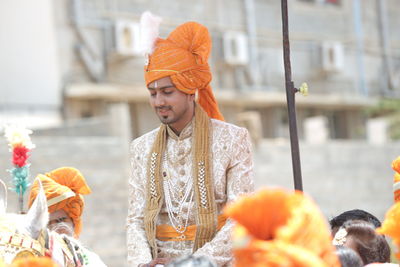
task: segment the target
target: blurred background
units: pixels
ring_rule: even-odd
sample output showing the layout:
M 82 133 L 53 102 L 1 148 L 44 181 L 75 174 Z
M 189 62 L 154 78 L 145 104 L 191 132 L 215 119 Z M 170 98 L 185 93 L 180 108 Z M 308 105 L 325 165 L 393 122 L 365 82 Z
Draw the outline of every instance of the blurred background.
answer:
M 86 199 L 82 242 L 99 254 L 108 266 L 126 266 L 125 221 L 127 210 L 127 183 L 129 175 L 129 144 L 131 140 L 158 126 L 159 122 L 150 107 L 143 77 L 144 58 L 138 53 L 139 33 L 138 23 L 142 12 L 148 10 L 162 17 L 160 36 L 165 37 L 178 25 L 189 20 L 197 21 L 208 27 L 213 40 L 213 50 L 210 62 L 213 73 L 213 89 L 227 121 L 247 127 L 253 139 L 256 187 L 279 186 L 293 188 L 283 62 L 280 0 L 163 0 L 1 0 L 0 5 L 0 130 L 7 123 L 24 125 L 33 130 L 32 140 L 36 147 L 31 154 L 31 178 L 61 166 L 73 166 L 81 170 L 93 191 Z M 303 82 L 309 83 L 309 97 L 297 96 L 297 111 L 304 190 L 314 198 L 327 218 L 353 208 L 365 209 L 382 219 L 392 202 L 392 188 L 393 172 L 389 164 L 400 154 L 400 5 L 399 0 L 289 0 L 289 24 L 293 80 L 297 88 Z M 3 137 L 0 141 L 0 177 L 10 185 L 11 154 Z M 9 211 L 16 211 L 17 197 L 9 193 Z

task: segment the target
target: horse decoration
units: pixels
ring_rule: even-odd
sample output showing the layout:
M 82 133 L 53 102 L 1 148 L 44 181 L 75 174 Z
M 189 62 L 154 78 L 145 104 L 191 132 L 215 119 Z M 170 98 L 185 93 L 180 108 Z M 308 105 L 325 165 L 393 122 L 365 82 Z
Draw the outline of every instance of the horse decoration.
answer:
M 18 214 L 6 213 L 7 199 L 7 190 L 4 182 L 0 180 L 0 260 L 7 264 L 10 264 L 17 259 L 28 257 L 49 257 L 61 267 L 100 266 L 105 266 L 98 256 L 84 248 L 80 242 L 69 236 L 50 231 L 47 228 L 49 217 L 46 198 L 42 187 L 40 185 L 40 192 L 29 210 L 26 214 Z

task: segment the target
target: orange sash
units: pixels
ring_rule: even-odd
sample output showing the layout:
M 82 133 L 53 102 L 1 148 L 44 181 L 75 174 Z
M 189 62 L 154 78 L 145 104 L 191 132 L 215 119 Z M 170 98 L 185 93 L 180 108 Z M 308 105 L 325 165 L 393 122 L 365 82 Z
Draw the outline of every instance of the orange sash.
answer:
M 197 226 L 195 225 L 191 225 L 187 227 L 185 232 L 181 233 L 177 232 L 172 226 L 165 224 L 161 224 L 163 225 L 158 225 L 156 228 L 156 238 L 161 241 L 187 241 L 187 240 L 191 241 L 195 240 L 196 230 Z M 218 231 L 225 225 L 227 218 L 225 215 L 222 214 L 218 216 L 218 223 L 217 227 Z

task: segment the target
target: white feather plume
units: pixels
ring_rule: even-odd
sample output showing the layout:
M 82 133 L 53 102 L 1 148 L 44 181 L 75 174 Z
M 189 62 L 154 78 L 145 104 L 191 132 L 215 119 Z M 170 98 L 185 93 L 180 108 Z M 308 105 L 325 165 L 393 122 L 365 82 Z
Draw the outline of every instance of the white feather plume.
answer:
M 140 30 L 141 50 L 144 55 L 151 55 L 154 49 L 156 40 L 159 36 L 159 26 L 162 20 L 161 17 L 156 16 L 151 13 L 152 12 L 146 11 L 141 15 L 140 26 Z

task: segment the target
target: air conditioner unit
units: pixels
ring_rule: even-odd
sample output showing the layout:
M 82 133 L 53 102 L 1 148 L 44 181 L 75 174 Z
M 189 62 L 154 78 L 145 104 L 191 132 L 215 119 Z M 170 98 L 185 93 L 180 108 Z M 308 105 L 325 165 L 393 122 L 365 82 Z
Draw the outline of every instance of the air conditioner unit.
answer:
M 344 64 L 344 51 L 342 43 L 335 41 L 330 41 L 328 42 L 323 42 L 322 45 L 321 51 L 322 69 L 327 72 L 338 72 L 342 70 L 343 70 Z
M 117 53 L 123 55 L 128 56 L 132 56 L 141 55 L 140 46 L 140 25 L 141 24 L 126 20 L 119 20 L 115 22 L 115 39 L 116 49 Z
M 246 34 L 239 32 L 225 32 L 223 36 L 223 48 L 224 59 L 228 64 L 233 65 L 245 65 L 249 62 L 248 43 Z

